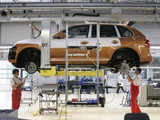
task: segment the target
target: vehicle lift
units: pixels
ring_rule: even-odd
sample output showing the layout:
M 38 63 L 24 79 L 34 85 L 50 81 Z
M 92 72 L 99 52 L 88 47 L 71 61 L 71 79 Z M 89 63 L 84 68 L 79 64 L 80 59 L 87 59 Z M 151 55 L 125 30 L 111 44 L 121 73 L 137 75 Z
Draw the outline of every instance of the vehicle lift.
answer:
M 97 80 L 96 83 L 97 99 L 97 104 L 99 105 L 100 103 L 102 107 L 104 107 L 105 101 L 105 97 L 104 95 L 100 97 L 99 94 L 99 79 L 100 75 L 99 62 L 99 42 L 100 36 L 99 27 L 99 23 L 96 23 L 97 24 L 97 42 L 95 46 L 93 47 L 96 48 L 97 52 L 96 50 L 97 55 L 96 60 L 97 58 L 96 62 L 97 60 L 96 67 L 96 76 Z M 74 47 L 74 48 L 76 47 L 68 44 L 69 37 L 68 36 L 68 24 L 66 24 L 66 81 L 68 81 L 69 71 L 69 63 L 68 58 L 69 60 L 68 56 L 69 52 L 68 54 L 69 49 Z M 66 87 L 67 85 L 66 90 L 66 105 L 68 102 L 68 93 L 67 95 L 68 87 L 68 82 L 66 82 Z M 79 49 L 82 49 L 84 46 L 87 50 L 87 46 L 85 45 L 81 45 L 83 46 L 75 46 Z M 75 104 L 81 105 L 79 104 L 84 104 L 86 103 L 79 101 L 81 102 L 76 102 L 72 103 L 74 104 L 77 105 Z M 95 24 L 95 23 L 91 23 L 91 24 Z M 88 104 L 87 102 L 86 105 Z M 94 102 L 93 104 L 95 104 Z
M 48 69 L 52 71 L 52 74 L 59 73 L 57 74 L 62 74 L 62 72 L 58 72 L 54 70 L 57 69 L 53 67 L 51 70 L 50 61 L 50 34 L 49 32 L 51 21 L 48 19 L 42 22 L 43 31 L 41 33 L 41 39 L 42 37 L 41 46 L 41 70 L 42 72 L 40 73 L 46 73 L 43 71 Z M 102 97 L 99 96 L 99 82 L 100 72 L 102 75 L 102 71 L 98 68 L 100 67 L 99 64 L 99 47 L 100 49 L 99 43 L 100 35 L 99 28 L 99 24 L 100 23 L 96 22 L 97 26 L 97 42 L 95 46 L 93 47 L 95 47 L 97 51 L 96 50 L 97 55 L 96 60 L 97 58 L 96 67 L 96 71 L 95 71 L 97 79 L 96 83 L 97 95 L 97 102 L 98 104 L 102 101 L 99 101 Z M 68 78 L 70 74 L 73 74 L 73 70 L 72 72 L 69 72 L 69 67 L 68 54 L 68 50 L 73 47 L 75 46 L 69 46 L 68 43 L 69 38 L 68 37 L 68 24 L 66 24 L 66 53 L 65 57 L 66 61 L 65 69 L 66 87 L 64 88 L 66 88 L 65 92 L 66 90 L 65 97 L 65 102 L 67 105 L 68 97 L 68 93 L 67 95 L 68 87 Z M 88 48 L 86 47 L 88 46 L 83 45 L 85 46 L 79 46 L 78 46 L 80 50 L 81 48 L 82 47 Z M 75 75 L 75 72 L 81 72 L 79 71 L 75 71 L 74 73 Z M 104 106 L 104 104 L 103 102 L 101 106 Z M 103 98 L 105 99 L 104 96 L 103 94 Z M 92 23 L 90 24 L 94 24 L 96 23 Z M 82 67 L 81 71 L 83 69 Z M 90 71 L 85 71 L 88 72 Z M 93 75 L 93 72 L 92 73 Z M 104 100 L 103 101 L 104 103 Z
M 46 84 L 41 86 L 40 85 L 39 102 L 39 112 L 40 114 L 46 111 L 50 111 L 48 112 L 55 111 L 57 113 L 58 113 L 58 109 L 59 101 L 58 103 L 59 95 L 57 87 L 57 84 Z M 42 71 L 45 70 L 43 71 L 47 70 L 51 70 L 50 61 L 50 41 L 51 37 L 50 33 L 51 29 L 50 31 L 51 22 L 50 19 L 44 19 L 41 24 L 42 28 L 41 35 L 41 65 L 40 67 Z M 44 75 L 44 76 L 41 77 L 48 77 Z M 53 72 L 52 70 L 51 72 Z

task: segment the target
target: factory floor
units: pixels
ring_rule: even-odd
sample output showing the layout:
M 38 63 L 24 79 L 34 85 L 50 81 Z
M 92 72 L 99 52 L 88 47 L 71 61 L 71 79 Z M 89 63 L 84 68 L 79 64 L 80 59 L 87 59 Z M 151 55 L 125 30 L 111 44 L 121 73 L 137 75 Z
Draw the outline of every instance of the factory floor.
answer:
M 116 109 L 110 108 L 92 107 L 68 107 L 68 111 L 67 115 L 62 114 L 61 118 L 60 116 L 54 113 L 47 113 L 43 115 L 41 115 L 33 116 L 32 112 L 30 111 L 27 111 L 27 112 L 21 109 L 19 112 L 19 118 L 23 119 L 32 120 L 124 120 L 124 115 L 130 111 L 130 109 L 128 108 L 122 108 Z M 148 108 L 142 108 L 143 112 L 147 112 L 150 117 L 150 120 L 159 120 L 160 116 L 160 108 L 155 108 L 152 107 Z M 29 108 L 27 109 L 29 110 Z
M 114 93 L 109 93 L 111 94 L 106 94 L 106 102 L 105 107 L 93 106 L 72 106 L 67 106 L 67 112 L 65 112 L 65 108 L 64 107 L 60 107 L 58 111 L 59 111 L 59 114 L 55 114 L 57 113 L 53 111 L 47 112 L 42 113 L 44 114 L 39 114 L 39 106 L 38 104 L 34 104 L 30 105 L 30 106 L 26 104 L 22 104 L 18 112 L 18 117 L 19 119 L 34 120 L 124 120 L 124 116 L 125 114 L 130 112 L 130 107 L 125 106 L 127 107 L 122 106 L 122 100 L 124 95 L 121 93 L 118 94 Z M 148 114 L 150 118 L 150 120 L 159 120 L 160 116 L 160 107 L 141 107 L 142 112 L 144 112 Z

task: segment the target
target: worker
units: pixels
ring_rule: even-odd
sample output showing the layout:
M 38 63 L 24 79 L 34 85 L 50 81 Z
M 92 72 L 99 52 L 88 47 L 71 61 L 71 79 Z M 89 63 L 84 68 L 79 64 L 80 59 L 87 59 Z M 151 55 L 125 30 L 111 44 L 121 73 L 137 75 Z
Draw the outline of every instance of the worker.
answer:
M 21 98 L 21 87 L 25 84 L 26 78 L 26 76 L 23 80 L 18 77 L 19 75 L 19 70 L 17 69 L 15 69 L 12 71 L 13 77 L 11 81 L 12 91 L 12 109 L 15 110 L 19 109 Z
M 135 72 L 135 76 L 134 79 L 130 77 L 132 76 L 129 75 L 129 73 L 127 73 L 127 77 L 129 82 L 131 82 L 130 87 L 131 102 L 131 112 L 134 113 L 140 113 L 141 111 L 137 102 L 137 98 L 139 93 L 139 87 L 141 84 L 142 80 L 140 75 L 141 71 L 141 68 L 136 68 Z

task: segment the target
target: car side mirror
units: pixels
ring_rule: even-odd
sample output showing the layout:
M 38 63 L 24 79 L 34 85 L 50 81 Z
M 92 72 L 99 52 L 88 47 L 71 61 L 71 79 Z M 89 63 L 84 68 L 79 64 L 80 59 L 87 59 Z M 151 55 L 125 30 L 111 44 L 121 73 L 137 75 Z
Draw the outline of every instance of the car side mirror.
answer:
M 60 36 L 57 36 L 53 37 L 53 39 L 61 39 L 61 37 Z
M 65 33 L 61 32 L 59 32 L 52 36 L 53 39 L 64 39 L 66 37 Z

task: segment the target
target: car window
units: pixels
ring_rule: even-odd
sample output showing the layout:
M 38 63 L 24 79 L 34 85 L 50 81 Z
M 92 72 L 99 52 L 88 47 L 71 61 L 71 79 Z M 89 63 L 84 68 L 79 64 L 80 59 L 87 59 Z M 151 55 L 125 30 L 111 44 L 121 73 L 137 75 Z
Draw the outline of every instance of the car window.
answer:
M 78 26 L 74 26 L 69 28 L 68 30 L 68 34 L 69 38 L 88 38 L 89 26 L 90 25 L 80 25 Z M 64 30 L 60 32 L 53 36 L 53 39 L 64 39 L 65 38 L 66 30 Z
M 106 37 L 117 37 L 117 34 L 114 26 L 112 25 L 101 25 L 100 28 L 100 37 L 103 37 L 101 38 Z M 93 25 L 92 28 L 92 37 L 96 37 L 97 35 L 96 27 L 97 29 L 96 25 Z
M 121 26 L 117 26 L 118 29 L 121 36 L 122 37 L 132 37 L 133 35 L 133 34 L 128 28 Z
M 117 34 L 114 26 L 112 25 L 101 25 L 100 28 L 100 37 L 117 37 Z
M 90 25 L 82 25 L 80 26 L 76 26 L 69 28 L 69 38 L 88 38 L 89 26 Z

